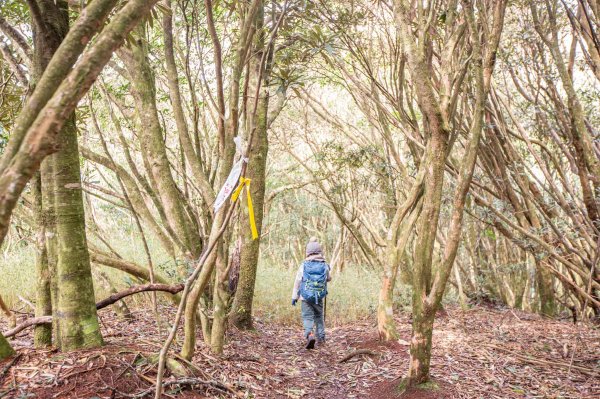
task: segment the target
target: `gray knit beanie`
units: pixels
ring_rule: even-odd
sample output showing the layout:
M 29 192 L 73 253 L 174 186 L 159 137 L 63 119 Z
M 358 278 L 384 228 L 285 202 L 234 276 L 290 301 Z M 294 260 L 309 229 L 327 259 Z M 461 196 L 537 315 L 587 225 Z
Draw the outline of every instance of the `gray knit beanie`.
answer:
M 321 245 L 317 242 L 317 238 L 315 237 L 311 237 L 306 247 L 306 256 L 308 256 L 314 254 L 322 254 L 322 249 Z

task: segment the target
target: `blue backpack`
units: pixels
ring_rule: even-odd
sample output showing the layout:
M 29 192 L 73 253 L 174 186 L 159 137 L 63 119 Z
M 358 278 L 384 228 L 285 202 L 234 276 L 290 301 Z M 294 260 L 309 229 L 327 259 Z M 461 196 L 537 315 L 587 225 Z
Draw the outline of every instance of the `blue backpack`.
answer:
M 326 262 L 318 261 L 305 261 L 303 264 L 303 276 L 300 290 L 300 294 L 305 301 L 314 304 L 319 304 L 319 301 L 326 297 L 327 293 L 327 276 L 329 268 Z

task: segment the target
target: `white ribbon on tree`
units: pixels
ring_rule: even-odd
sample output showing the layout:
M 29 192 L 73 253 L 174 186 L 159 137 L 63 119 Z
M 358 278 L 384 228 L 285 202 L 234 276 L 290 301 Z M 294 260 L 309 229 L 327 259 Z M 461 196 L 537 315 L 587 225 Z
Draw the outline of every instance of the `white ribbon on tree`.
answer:
M 214 204 L 214 213 L 216 214 L 223 205 L 229 198 L 234 190 L 236 189 L 239 184 L 239 179 L 241 174 L 242 168 L 244 162 L 248 163 L 248 158 L 243 157 L 244 150 L 242 144 L 242 138 L 238 136 L 234 138 L 237 151 L 242 156 L 233 166 L 228 177 L 225 182 L 218 194 Z

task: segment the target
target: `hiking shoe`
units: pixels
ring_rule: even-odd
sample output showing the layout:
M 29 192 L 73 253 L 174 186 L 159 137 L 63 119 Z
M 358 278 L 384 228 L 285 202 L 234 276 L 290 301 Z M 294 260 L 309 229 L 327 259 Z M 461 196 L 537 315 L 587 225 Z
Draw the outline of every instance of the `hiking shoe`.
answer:
M 310 332 L 307 336 L 307 340 L 306 349 L 314 349 L 316 341 L 313 334 L 311 333 Z

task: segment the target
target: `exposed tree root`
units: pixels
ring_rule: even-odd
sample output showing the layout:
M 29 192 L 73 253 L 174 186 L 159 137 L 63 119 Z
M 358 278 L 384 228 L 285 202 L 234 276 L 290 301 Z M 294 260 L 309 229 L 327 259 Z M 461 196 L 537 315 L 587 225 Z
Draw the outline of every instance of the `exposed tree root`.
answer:
M 366 355 L 375 356 L 380 354 L 371 350 L 365 349 L 360 349 L 352 352 L 347 355 L 340 360 L 339 363 L 343 363 L 348 361 L 354 357 L 360 355 Z

